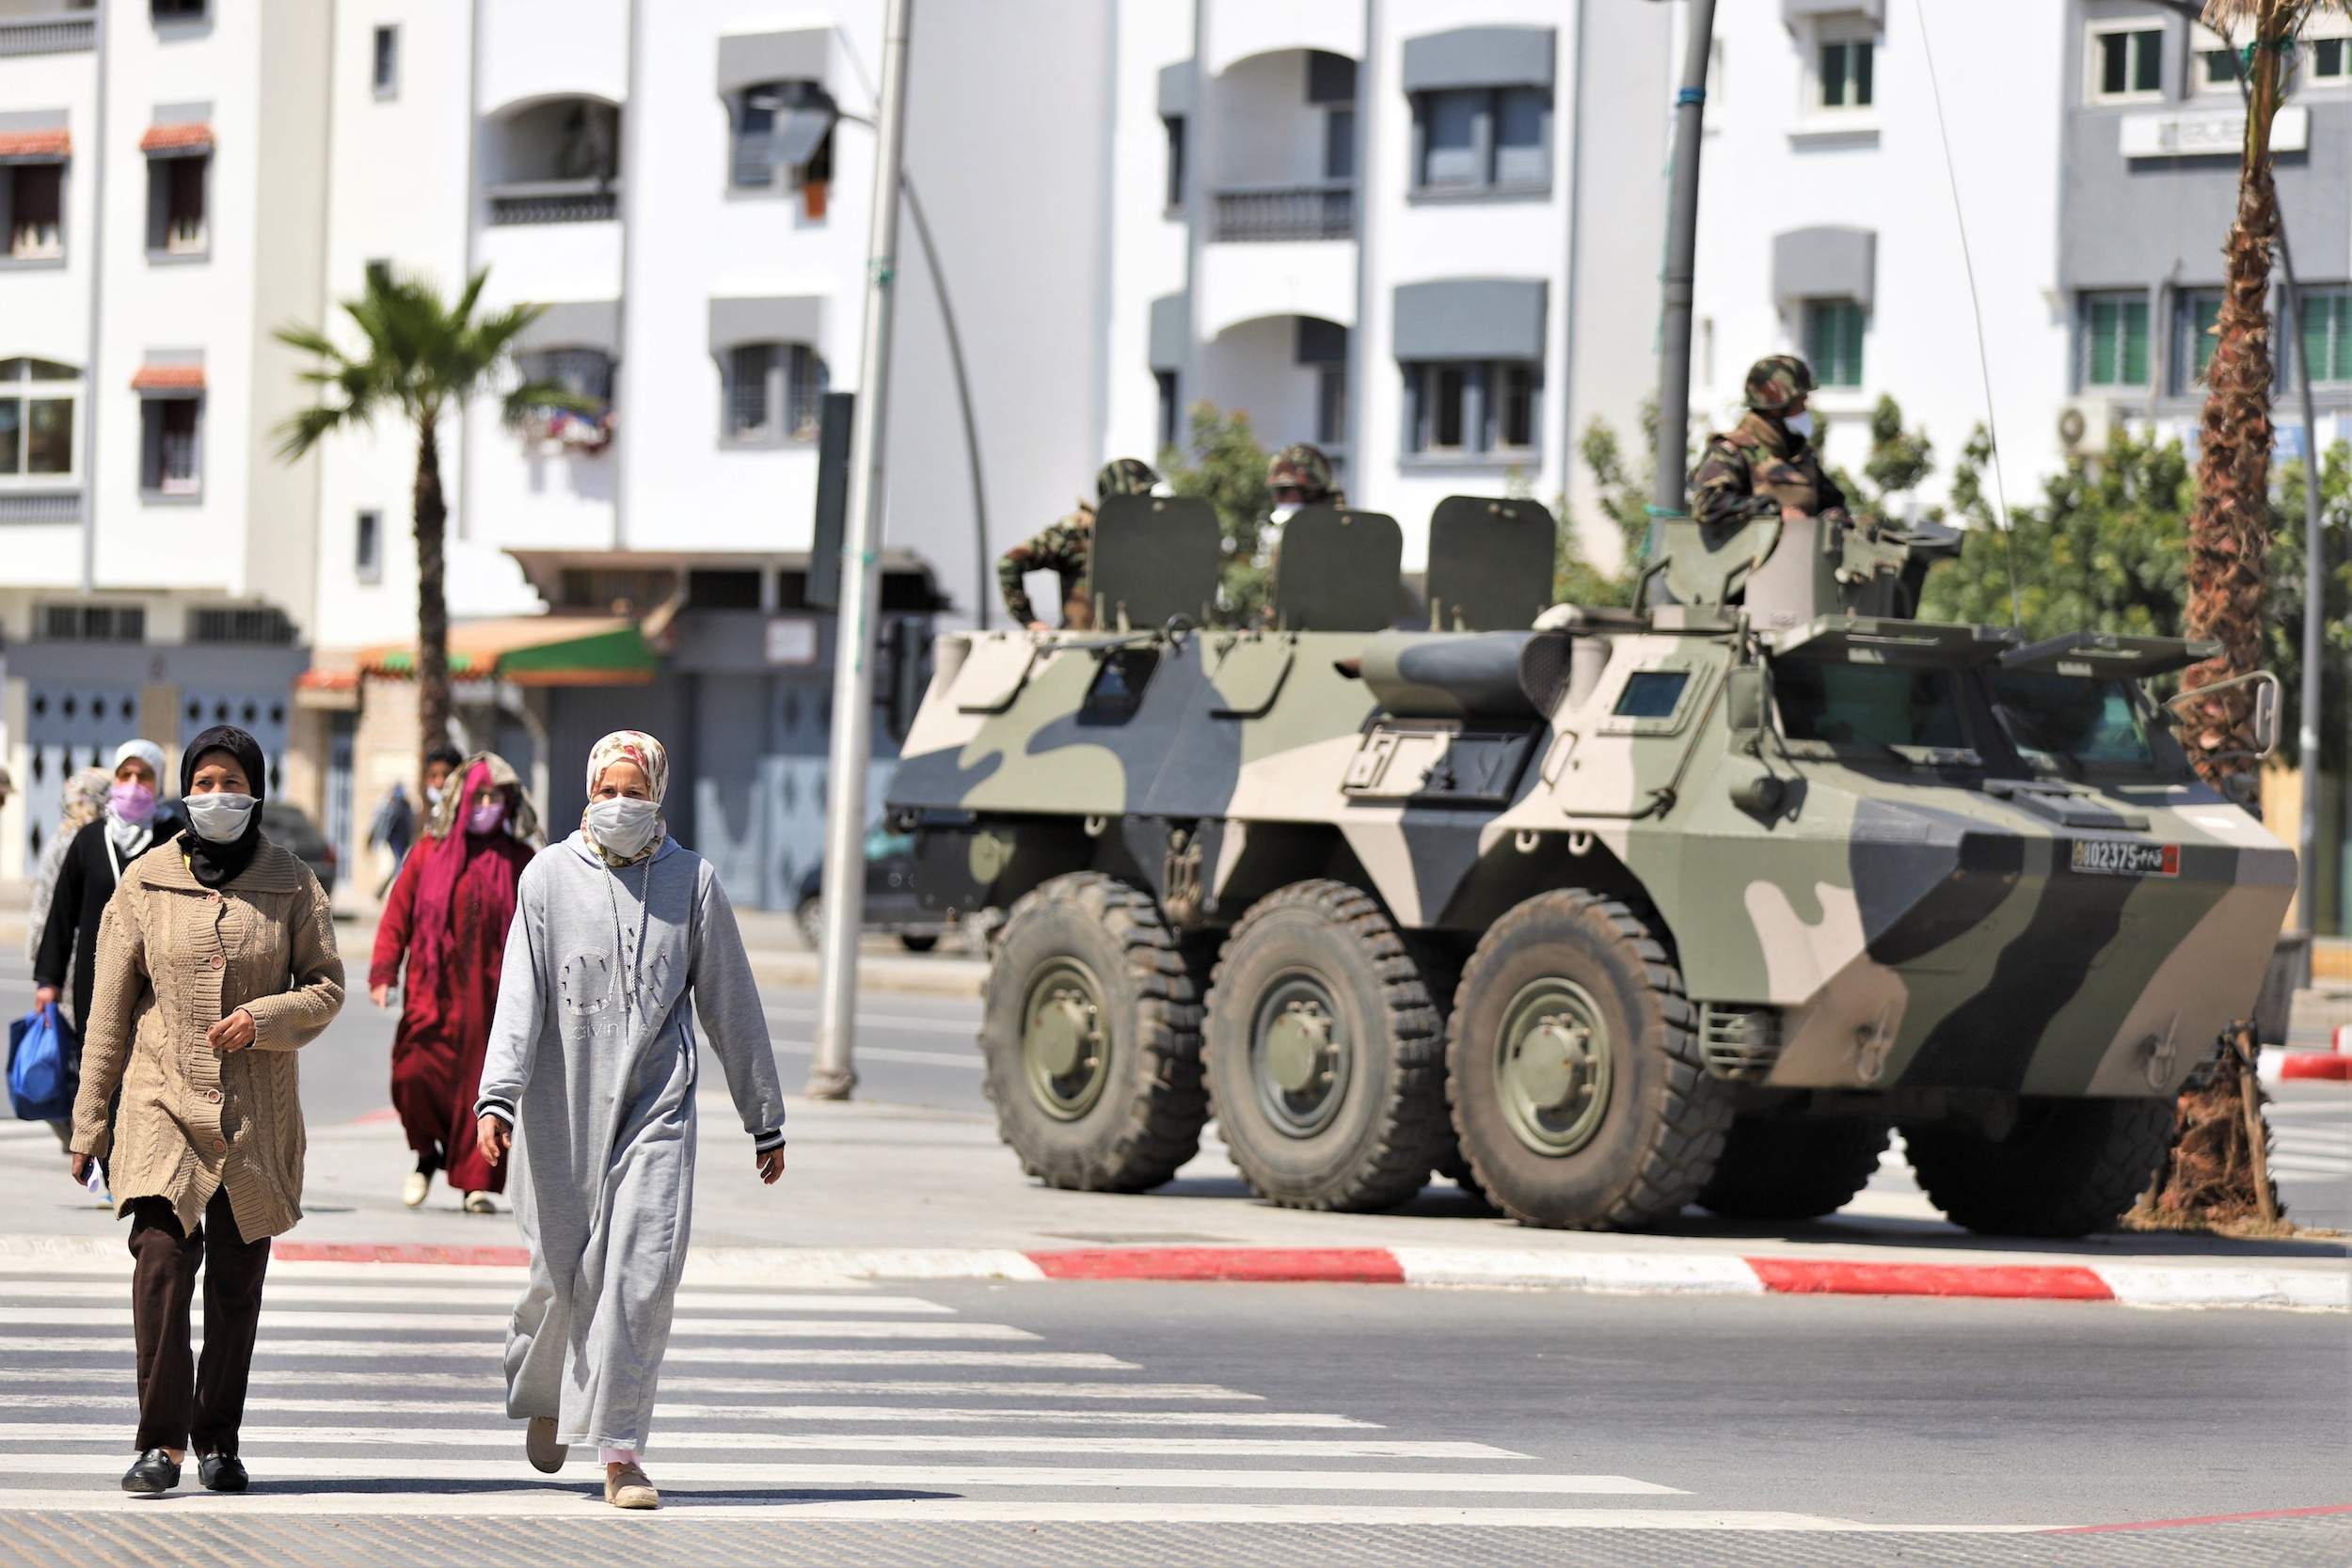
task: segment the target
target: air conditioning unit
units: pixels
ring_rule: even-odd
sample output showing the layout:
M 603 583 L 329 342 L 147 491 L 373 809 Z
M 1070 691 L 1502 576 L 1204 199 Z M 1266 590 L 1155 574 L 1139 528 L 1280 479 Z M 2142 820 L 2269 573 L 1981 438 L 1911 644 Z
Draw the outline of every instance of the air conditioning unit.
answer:
M 2059 447 L 2068 455 L 2093 456 L 2105 451 L 2110 436 L 2118 421 L 2115 404 L 2103 398 L 2079 398 L 2068 402 L 2062 406 L 2057 421 L 2057 435 Z

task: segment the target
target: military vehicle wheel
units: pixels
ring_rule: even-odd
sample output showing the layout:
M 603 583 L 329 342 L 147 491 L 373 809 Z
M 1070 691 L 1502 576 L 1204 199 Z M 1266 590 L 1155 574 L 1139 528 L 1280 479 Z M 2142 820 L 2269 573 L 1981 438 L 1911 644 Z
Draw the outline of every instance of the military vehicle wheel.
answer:
M 1801 1220 L 1835 1213 L 1867 1184 L 1889 1141 L 1891 1125 L 1882 1119 L 1765 1112 L 1735 1116 L 1713 1176 L 1699 1192 L 1696 1202 L 1722 1216 L 1749 1219 Z
M 1149 895 L 1114 878 L 1088 871 L 1053 879 L 1016 902 L 996 942 L 983 994 L 984 1087 L 997 1113 L 1000 1133 L 1029 1175 L 1057 1188 L 1136 1192 L 1161 1185 L 1196 1153 L 1207 1112 L 1201 1083 L 1198 987 L 1193 968 Z
M 1391 1207 L 1417 1194 L 1446 1148 L 1441 1023 L 1420 967 L 1374 897 L 1347 884 L 1319 879 L 1281 888 L 1252 906 L 1223 944 L 1209 991 L 1203 1039 L 1211 1101 L 1222 1137 L 1251 1191 L 1271 1201 L 1292 1207 L 1362 1212 Z
M 938 945 L 940 938 L 937 933 L 899 933 L 898 940 L 903 949 L 914 954 L 925 954 L 933 951 Z
M 1953 1222 L 1980 1233 L 2070 1239 L 2105 1227 L 2117 1219 L 2142 1192 L 2166 1153 L 2173 1128 L 2174 1101 L 2155 1099 L 2027 1099 L 2008 1136 L 1995 1140 L 1970 1127 L 1938 1123 L 1906 1124 L 1901 1128 L 1914 1171 L 1931 1201 Z
M 1496 1205 L 1522 1224 L 1552 1227 L 1625 1228 L 1670 1218 L 1695 1197 L 1713 1173 L 1732 1116 L 1725 1086 L 1704 1073 L 1680 976 L 1650 927 L 1625 905 L 1580 889 L 1535 895 L 1490 927 L 1464 970 L 1448 1032 L 1448 1085 L 1454 1128 L 1477 1181 Z

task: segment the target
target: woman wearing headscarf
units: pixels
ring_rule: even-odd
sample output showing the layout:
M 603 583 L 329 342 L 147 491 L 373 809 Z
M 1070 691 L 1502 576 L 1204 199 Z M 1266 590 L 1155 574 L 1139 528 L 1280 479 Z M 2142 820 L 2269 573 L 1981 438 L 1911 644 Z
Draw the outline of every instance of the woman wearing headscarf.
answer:
M 424 1202 L 434 1172 L 442 1170 L 470 1213 L 495 1212 L 492 1196 L 504 1188 L 505 1172 L 480 1154 L 474 1109 L 519 879 L 532 853 L 523 841 L 536 836 L 536 818 L 511 765 L 484 752 L 461 762 L 432 813 L 422 844 L 402 864 L 378 927 L 369 976 L 370 997 L 379 1008 L 388 1006 L 391 988 L 401 986 L 401 1015 L 392 1048 L 391 1095 L 417 1163 L 405 1183 L 404 1202 L 412 1209 Z
M 93 765 L 70 776 L 61 788 L 61 818 L 49 838 L 28 885 L 26 955 L 28 963 L 37 958 L 61 867 L 80 829 L 105 814 L 112 779 L 106 768 Z
M 159 812 L 157 784 L 164 758 L 161 748 L 151 740 L 125 741 L 116 752 L 103 816 L 87 822 L 74 835 L 61 863 L 34 963 L 37 1004 L 46 1004 L 70 989 L 75 1023 L 83 1026 L 91 1007 L 92 961 L 103 911 L 128 865 L 156 845 Z
M 342 1003 L 343 981 L 327 895 L 301 860 L 262 834 L 266 766 L 253 736 L 230 725 L 203 731 L 183 753 L 180 779 L 190 829 L 126 867 L 120 887 L 106 906 L 97 948 L 70 1162 L 76 1181 L 108 1156 L 119 1214 L 128 1217 L 139 1420 L 124 1491 L 153 1496 L 178 1485 L 186 1448 L 197 1449 L 200 1482 L 211 1491 L 242 1492 L 248 1482 L 237 1445 L 271 1240 L 299 1221 L 306 1141 L 294 1053 L 326 1028 Z M 190 1307 L 202 1266 L 205 1330 L 200 1362 L 190 1354 Z M 115 1129 L 108 1128 L 107 1103 L 119 1085 L 123 1093 Z
M 526 1453 L 542 1472 L 559 1470 L 572 1444 L 594 1445 L 606 1467 L 605 1499 L 621 1508 L 658 1508 L 660 1497 L 640 1465 L 687 1249 L 696 1140 L 697 1022 L 721 1064 L 761 1180 L 773 1184 L 784 1171 L 784 1108 L 762 1006 L 729 903 L 710 865 L 668 836 L 660 813 L 669 769 L 662 747 L 642 732 L 617 732 L 596 744 L 585 771 L 589 800 L 579 832 L 536 855 L 522 879 L 478 1101 L 480 1145 L 495 1164 L 519 1136 L 515 1208 L 532 1256 L 530 1285 L 513 1318 L 505 1357 L 509 1418 L 528 1420 Z

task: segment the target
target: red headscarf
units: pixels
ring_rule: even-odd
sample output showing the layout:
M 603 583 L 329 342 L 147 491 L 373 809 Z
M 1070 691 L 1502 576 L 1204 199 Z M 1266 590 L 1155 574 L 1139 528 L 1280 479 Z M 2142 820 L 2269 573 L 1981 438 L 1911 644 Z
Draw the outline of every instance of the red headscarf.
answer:
M 414 910 L 412 971 L 421 972 L 428 984 L 437 982 L 441 962 L 453 942 L 457 889 L 465 881 L 471 895 L 468 915 L 505 932 L 516 904 L 516 884 L 497 855 L 483 852 L 491 840 L 508 832 L 515 816 L 515 802 L 509 798 L 506 818 L 493 833 L 478 835 L 467 832 L 465 823 L 475 795 L 498 785 L 487 762 L 476 761 L 467 771 L 457 792 L 456 808 L 450 831 L 438 838 L 429 839 L 415 851 L 431 857 L 420 869 Z

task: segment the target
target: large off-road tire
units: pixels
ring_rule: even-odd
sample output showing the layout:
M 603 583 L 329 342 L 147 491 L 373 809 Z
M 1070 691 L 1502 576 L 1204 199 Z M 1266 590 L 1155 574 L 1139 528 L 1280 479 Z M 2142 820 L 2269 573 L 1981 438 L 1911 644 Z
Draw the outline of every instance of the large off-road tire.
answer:
M 2145 1188 L 2167 1151 L 2173 1123 L 2173 1101 L 2143 1099 L 2026 1099 L 2008 1136 L 1995 1140 L 1967 1126 L 1940 1123 L 1904 1124 L 1901 1128 L 1913 1169 L 1931 1200 L 1953 1222 L 1979 1233 L 2051 1238 L 2075 1238 L 2110 1226 Z
M 1454 1126 L 1476 1181 L 1495 1205 L 1526 1226 L 1626 1229 L 1670 1219 L 1694 1198 L 1714 1171 L 1732 1116 L 1725 1086 L 1704 1073 L 1679 973 L 1649 926 L 1624 904 L 1581 890 L 1561 890 L 1529 897 L 1488 928 L 1465 968 L 1448 1029 L 1448 1085 Z
M 1001 1133 L 1030 1176 L 1061 1189 L 1139 1192 L 1163 1184 L 1197 1152 L 1207 1112 L 1200 1069 L 1199 988 L 1195 969 L 1148 894 L 1099 872 L 1054 878 L 1016 902 L 996 942 L 983 994 L 984 1087 L 996 1111 Z
M 1420 967 L 1374 897 L 1347 883 L 1317 879 L 1286 886 L 1258 901 L 1235 927 L 1220 951 L 1208 998 L 1203 1041 L 1212 1105 L 1227 1149 L 1253 1193 L 1290 1207 L 1360 1212 L 1392 1207 L 1419 1192 L 1446 1147 L 1441 1021 Z
M 1820 1117 L 1786 1113 L 1759 1112 L 1736 1116 L 1712 1177 L 1699 1192 L 1697 1202 L 1719 1215 L 1741 1219 L 1804 1220 L 1836 1212 L 1860 1192 L 1876 1169 L 1890 1139 L 1891 1124 L 1877 1118 Z

